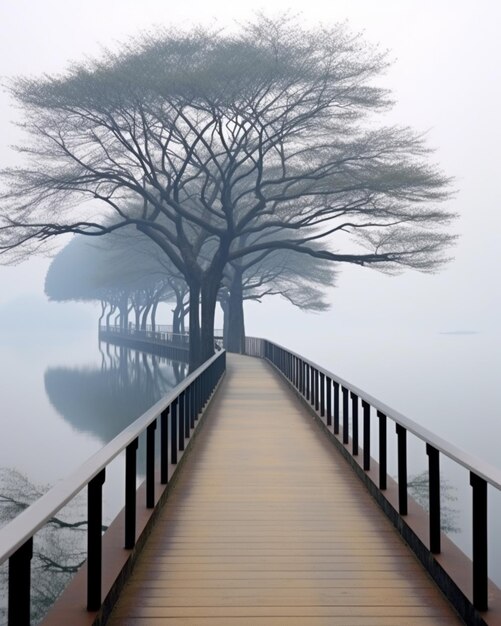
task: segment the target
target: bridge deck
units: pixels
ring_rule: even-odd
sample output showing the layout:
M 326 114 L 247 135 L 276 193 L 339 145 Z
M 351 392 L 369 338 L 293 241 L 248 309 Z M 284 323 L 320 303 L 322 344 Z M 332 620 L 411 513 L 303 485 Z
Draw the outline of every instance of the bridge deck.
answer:
M 460 624 L 458 618 L 345 462 L 273 369 L 261 359 L 229 355 L 227 375 L 209 410 L 208 419 L 151 536 L 109 621 L 114 626 L 272 626 L 399 625 Z

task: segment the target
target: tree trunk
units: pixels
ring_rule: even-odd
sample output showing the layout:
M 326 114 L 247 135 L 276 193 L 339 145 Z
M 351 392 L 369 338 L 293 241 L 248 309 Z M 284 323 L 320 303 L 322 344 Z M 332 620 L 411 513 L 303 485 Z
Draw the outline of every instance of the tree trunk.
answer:
M 140 326 L 140 306 L 136 304 L 134 307 L 135 319 L 135 329 L 136 331 L 139 330 Z
M 98 321 L 98 329 L 102 328 L 101 327 L 101 323 L 105 315 L 107 304 L 104 300 L 102 300 L 100 301 L 101 307 L 101 314 Z
M 243 304 L 242 273 L 239 271 L 235 271 L 232 281 L 230 289 L 228 305 L 228 330 L 227 347 L 228 351 L 241 354 L 245 353 L 245 338 L 244 315 Z
M 112 304 L 110 304 L 110 309 L 106 317 L 106 327 L 107 331 L 109 331 L 110 325 L 110 319 L 116 309 L 116 306 Z
M 219 277 L 212 276 L 208 276 L 203 284 L 202 291 L 202 312 L 201 335 L 201 353 L 202 361 L 209 359 L 214 353 L 214 326 L 215 310 L 220 283 Z
M 146 306 L 143 310 L 141 322 L 141 330 L 146 330 L 147 325 L 147 321 L 150 310 L 152 306 L 152 302 L 146 305 Z
M 173 314 L 172 319 L 172 330 L 173 334 L 178 334 L 179 332 L 180 323 L 179 318 L 179 308 L 177 305 L 172 311 Z
M 155 332 L 156 330 L 156 314 L 159 303 L 159 299 L 156 299 L 153 304 L 152 306 L 151 313 L 151 321 L 152 331 Z
M 220 295 L 219 303 L 223 312 L 223 347 L 228 350 L 228 297 L 225 293 L 225 295 Z
M 180 334 L 182 331 L 182 311 L 183 307 L 182 302 L 178 302 L 173 310 L 172 325 L 173 330 L 173 334 Z
M 190 306 L 189 323 L 189 359 L 190 371 L 192 371 L 198 367 L 203 362 L 201 350 L 200 319 L 199 306 L 200 308 L 200 284 L 192 282 L 189 286 L 189 302 Z
M 189 312 L 189 306 L 183 303 L 181 310 L 180 317 L 180 332 L 184 334 L 186 332 L 185 321 L 186 316 Z
M 213 259 L 210 266 L 204 273 L 202 282 L 201 303 L 202 314 L 201 329 L 201 353 L 202 361 L 209 359 L 214 353 L 214 323 L 217 298 L 222 282 L 224 269 L 226 262 L 230 241 L 220 241 L 220 247 Z
M 119 324 L 122 331 L 126 331 L 128 324 L 128 298 L 125 294 L 121 299 L 119 309 Z

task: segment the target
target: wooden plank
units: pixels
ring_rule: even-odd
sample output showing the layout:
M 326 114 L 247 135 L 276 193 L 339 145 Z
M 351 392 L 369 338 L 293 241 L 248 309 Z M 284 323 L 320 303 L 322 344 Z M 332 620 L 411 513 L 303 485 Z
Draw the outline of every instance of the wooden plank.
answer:
M 259 359 L 228 355 L 228 373 L 209 411 L 208 419 L 169 499 L 108 623 L 114 626 L 230 626 L 298 626 L 353 626 L 434 625 L 462 623 L 352 472 L 271 367 Z
M 315 617 L 311 616 L 298 618 L 293 616 L 277 617 L 268 616 L 260 618 L 255 616 L 249 617 L 238 617 L 234 616 L 226 617 L 207 617 L 183 618 L 178 616 L 171 618 L 162 617 L 156 618 L 126 618 L 119 622 L 121 626 L 405 626 L 429 626 L 434 624 L 442 626 L 459 623 L 455 621 L 448 621 L 448 617 L 442 621 L 428 617 L 410 617 L 401 615 L 397 617 L 350 616 L 334 617 Z
M 348 605 L 337 607 L 326 607 L 318 605 L 314 607 L 290 605 L 276 606 L 248 606 L 244 605 L 228 607 L 220 606 L 213 606 L 209 605 L 198 607 L 177 607 L 163 608 L 147 607 L 133 608 L 127 611 L 119 612 L 115 614 L 125 620 L 130 617 L 141 618 L 149 617 L 151 618 L 214 617 L 302 617 L 306 620 L 313 617 L 330 617 L 334 618 L 345 617 L 400 617 L 405 625 L 407 617 L 423 617 L 446 620 L 449 614 L 446 610 L 439 610 L 433 607 L 420 606 L 408 606 L 403 611 L 401 606 Z

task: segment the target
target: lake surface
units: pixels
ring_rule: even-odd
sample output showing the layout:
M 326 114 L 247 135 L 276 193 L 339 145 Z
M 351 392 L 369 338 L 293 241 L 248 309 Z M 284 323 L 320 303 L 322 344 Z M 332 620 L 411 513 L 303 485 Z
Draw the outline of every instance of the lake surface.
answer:
M 334 326 L 324 341 L 310 344 L 307 335 L 297 335 L 289 343 L 290 348 L 318 363 L 460 448 L 501 469 L 501 333 L 436 333 L 383 329 L 378 333 L 358 327 L 351 330 Z M 468 473 L 441 455 L 441 473 L 447 498 L 443 503 L 449 510 L 447 517 L 455 531 L 448 534 L 467 554 L 471 555 L 471 490 Z M 489 530 L 489 575 L 501 587 L 501 495 L 496 489 L 488 488 Z M 424 443 L 409 435 L 409 476 L 417 477 L 428 468 Z M 389 473 L 396 477 L 396 437 L 393 426 L 388 422 Z M 377 418 L 373 414 L 371 435 L 377 448 Z
M 21 333 L 0 336 L 1 349 L 0 396 L 3 402 L 0 417 L 0 523 L 5 523 L 59 480 L 65 477 L 115 436 L 185 377 L 188 368 L 183 364 L 98 342 L 96 332 L 54 332 L 37 336 Z M 77 566 L 85 556 L 86 528 L 71 529 L 59 525 L 38 533 L 35 538 L 33 569 L 34 614 L 32 620 L 37 621 L 64 587 L 69 577 L 68 573 L 56 571 L 57 567 L 44 568 L 44 557 L 52 559 L 65 568 Z M 124 459 L 122 454 L 107 468 L 103 499 L 103 521 L 107 525 L 122 507 L 124 500 Z M 86 520 L 86 497 L 84 492 L 57 516 L 65 522 L 81 522 Z M 140 441 L 138 456 L 138 480 L 145 472 L 144 442 Z M 7 568 L 5 564 L 0 571 L 0 583 L 4 582 Z M 5 623 L 5 610 L 0 616 L 0 623 Z M 4 596 L 0 608 L 5 609 L 6 600 Z M 71 555 L 68 560 L 64 555 L 66 550 Z
M 21 333 L 1 337 L 0 392 L 2 399 L 0 453 L 0 482 L 3 492 L 24 502 L 31 501 L 73 470 L 110 440 L 186 375 L 185 365 L 98 343 L 96 331 L 83 333 L 71 332 L 32 336 Z M 500 468 L 501 414 L 501 341 L 499 335 L 469 334 L 421 334 L 385 331 L 378 334 L 334 329 L 325 341 L 311 345 L 306 336 L 296 335 L 286 345 L 329 369 L 456 445 Z M 442 470 L 446 515 L 451 537 L 466 553 L 471 554 L 471 491 L 468 472 L 443 459 Z M 498 521 L 501 517 L 501 495 L 489 489 L 489 575 L 501 585 L 501 546 Z M 74 545 L 75 565 L 84 551 L 85 529 L 75 532 L 59 529 L 41 535 L 36 541 L 35 550 L 61 554 L 61 546 Z M 108 524 L 123 504 L 123 459 L 119 458 L 108 470 L 104 493 L 104 519 Z M 424 444 L 409 437 L 409 473 L 412 480 L 428 468 Z M 85 500 L 83 496 L 60 515 L 65 519 L 85 520 Z M 35 592 L 42 606 L 64 584 L 60 580 L 53 591 L 45 589 L 43 575 L 39 584 L 34 580 Z M 389 474 L 396 475 L 395 451 L 396 439 L 390 422 L 389 429 Z M 4 520 L 17 511 L 15 506 L 4 502 L 0 507 L 0 517 Z M 143 473 L 144 453 L 139 450 L 138 473 Z M 373 416 L 373 442 L 377 446 L 376 420 Z

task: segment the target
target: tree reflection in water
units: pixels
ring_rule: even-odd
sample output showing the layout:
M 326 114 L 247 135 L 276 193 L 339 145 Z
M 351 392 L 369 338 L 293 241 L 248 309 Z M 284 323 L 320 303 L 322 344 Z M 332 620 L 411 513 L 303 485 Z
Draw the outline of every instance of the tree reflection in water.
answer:
M 118 434 L 184 378 L 188 370 L 187 364 L 108 344 L 100 343 L 101 368 L 86 367 L 82 368 L 57 367 L 47 369 L 44 378 L 46 394 L 55 410 L 78 431 L 94 434 L 105 444 Z M 86 558 L 87 521 L 86 517 L 86 497 L 85 490 L 35 535 L 32 565 L 32 598 L 31 623 L 40 621 Z M 49 486 L 35 485 L 14 468 L 0 468 L 0 526 L 9 522 L 47 491 Z M 0 624 L 6 624 L 7 564 L 0 571 L 0 583 L 3 598 L 0 608 Z M 138 452 L 138 472 L 144 465 L 144 451 L 141 446 Z
M 84 494 L 79 494 L 58 516 L 51 519 L 37 534 L 34 542 L 33 557 L 31 562 L 32 572 L 31 580 L 32 584 L 31 623 L 36 623 L 40 621 L 85 560 L 86 556 L 87 520 L 81 518 L 86 512 L 86 500 Z M 0 522 L 2 526 L 13 519 L 48 490 L 49 486 L 37 486 L 30 482 L 24 475 L 12 468 L 0 468 Z M 7 624 L 7 563 L 0 570 L 0 586 L 2 590 L 2 603 L 0 609 L 0 624 Z
M 440 478 L 440 500 L 441 530 L 446 533 L 457 533 L 461 531 L 457 524 L 458 510 L 454 508 L 451 504 L 457 500 L 456 492 L 456 488 L 450 484 L 448 480 Z M 428 471 L 426 470 L 421 473 L 413 476 L 409 479 L 408 484 L 409 495 L 423 508 L 427 511 L 429 510 L 429 478 Z
M 49 368 L 45 373 L 45 389 L 51 404 L 61 416 L 79 431 L 92 433 L 106 443 L 118 434 L 183 379 L 187 373 L 187 364 L 105 343 L 100 343 L 101 368 L 69 368 L 65 367 Z

